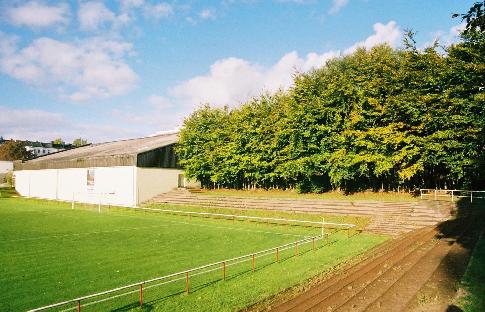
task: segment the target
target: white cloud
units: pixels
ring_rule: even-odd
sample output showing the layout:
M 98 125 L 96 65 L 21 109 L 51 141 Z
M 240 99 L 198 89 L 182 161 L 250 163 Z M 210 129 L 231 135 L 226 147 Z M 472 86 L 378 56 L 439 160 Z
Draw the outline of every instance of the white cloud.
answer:
M 96 38 L 70 43 L 43 37 L 36 39 L 29 45 L 20 49 L 16 46 L 15 39 L 0 35 L 0 70 L 14 78 L 18 79 L 34 86 L 53 89 L 62 96 L 75 101 L 80 101 L 123 94 L 132 89 L 138 81 L 138 76 L 125 61 L 124 57 L 132 51 L 132 45 L 125 42 Z
M 174 12 L 173 8 L 171 4 L 164 2 L 162 2 L 155 5 L 150 5 L 148 4 L 144 6 L 145 16 L 150 17 L 157 18 L 155 19 L 165 18 L 171 16 Z
M 215 19 L 216 17 L 215 12 L 213 10 L 209 9 L 204 9 L 199 13 L 199 17 L 206 20 L 209 19 Z
M 133 8 L 138 8 L 143 6 L 145 2 L 143 1 L 145 0 L 121 0 L 120 2 L 120 6 L 122 10 L 125 10 Z
M 109 22 L 114 22 L 117 16 L 103 4 L 104 3 L 92 1 L 90 2 L 81 3 L 78 12 L 78 18 L 81 30 L 94 31 Z
M 63 2 L 56 5 L 49 6 L 37 1 L 31 1 L 22 5 L 6 9 L 6 15 L 10 23 L 19 26 L 26 26 L 34 28 L 43 27 L 48 27 L 54 25 L 66 25 L 69 21 L 69 6 Z
M 356 43 L 349 48 L 345 50 L 344 54 L 349 54 L 362 47 L 368 49 L 373 47 L 377 45 L 386 43 L 393 47 L 395 47 L 402 37 L 402 33 L 399 27 L 395 21 L 391 21 L 386 24 L 378 23 L 374 23 L 373 28 L 375 33 L 364 40 Z
M 333 15 L 336 14 L 344 7 L 348 4 L 349 0 L 333 0 L 332 5 L 332 6 L 329 11 L 329 14 Z
M 460 35 L 462 31 L 466 28 L 466 24 L 467 23 L 463 22 L 462 23 L 451 27 L 448 31 L 442 31 L 442 30 L 431 33 L 433 39 L 423 44 L 424 49 L 425 48 L 431 46 L 432 46 L 437 42 L 445 46 L 448 46 L 456 43 L 461 40 L 460 39 Z
M 234 57 L 220 60 L 211 65 L 209 73 L 207 75 L 195 77 L 187 81 L 180 83 L 169 90 L 170 95 L 174 98 L 174 102 L 181 103 L 189 103 L 196 105 L 203 103 L 210 103 L 216 105 L 234 105 L 243 102 L 252 97 L 256 96 L 265 91 L 272 92 L 290 87 L 293 81 L 292 75 L 301 71 L 307 71 L 315 67 L 323 66 L 328 60 L 339 55 L 339 52 L 329 52 L 322 54 L 310 53 L 304 58 L 299 57 L 297 52 L 293 51 L 284 55 L 278 62 L 269 68 L 265 68 L 257 64 L 251 63 L 245 60 Z
M 464 29 L 465 31 L 466 26 L 466 22 L 462 22 L 461 24 L 453 26 L 450 30 L 449 33 L 454 36 L 459 36 Z
M 71 142 L 76 138 L 86 138 L 91 142 L 101 142 L 127 138 L 128 137 L 139 137 L 147 134 L 133 128 L 121 127 L 104 123 L 102 125 L 79 121 L 70 120 L 60 113 L 55 113 L 37 109 L 19 109 L 0 106 L 0 134 L 6 139 L 37 140 L 47 142 L 60 137 L 67 142 Z
M 172 105 L 171 101 L 167 97 L 156 95 L 150 95 L 147 100 L 148 102 L 153 108 L 161 110 L 166 109 L 172 107 Z
M 293 74 L 300 72 L 305 72 L 325 65 L 327 61 L 343 54 L 350 54 L 360 47 L 368 48 L 385 43 L 395 47 L 401 36 L 401 32 L 396 22 L 392 21 L 386 24 L 374 23 L 374 33 L 362 41 L 355 44 L 343 51 L 328 51 L 321 54 L 313 52 L 308 54 L 304 57 L 300 57 L 296 51 L 290 52 L 281 57 L 277 63 L 267 68 L 242 59 L 233 57 L 219 60 L 212 64 L 208 73 L 204 75 L 194 77 L 178 84 L 168 90 L 172 102 L 182 106 L 188 105 L 192 107 L 203 103 L 222 106 L 227 104 L 233 106 L 246 101 L 250 98 L 265 92 L 274 92 L 280 89 L 287 89 L 293 84 Z

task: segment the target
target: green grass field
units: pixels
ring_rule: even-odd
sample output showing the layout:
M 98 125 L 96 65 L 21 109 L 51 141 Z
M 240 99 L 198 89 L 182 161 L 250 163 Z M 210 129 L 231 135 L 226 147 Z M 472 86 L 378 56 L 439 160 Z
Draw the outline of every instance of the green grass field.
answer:
M 105 209 L 99 215 L 94 208 L 78 206 L 72 211 L 70 204 L 18 198 L 2 198 L 0 202 L 0 300 L 3 312 L 24 310 L 88 294 L 230 258 L 291 242 L 309 235 L 318 235 L 319 229 L 270 225 L 258 223 L 185 217 L 115 208 Z M 291 250 L 282 255 L 282 262 L 277 264 L 271 259 L 258 260 L 257 271 L 253 273 L 246 267 L 237 266 L 228 268 L 228 280 L 221 282 L 217 271 L 216 276 L 201 276 L 191 279 L 191 292 L 188 296 L 183 293 L 183 281 L 146 291 L 145 309 L 157 311 L 232 311 L 266 299 L 289 287 L 296 285 L 341 263 L 384 241 L 385 237 L 366 234 L 357 235 L 347 238 L 347 233 L 336 233 L 331 236 L 330 243 L 311 252 L 302 248 L 300 257 L 291 257 Z M 137 294 L 90 307 L 89 311 L 124 310 L 137 310 Z

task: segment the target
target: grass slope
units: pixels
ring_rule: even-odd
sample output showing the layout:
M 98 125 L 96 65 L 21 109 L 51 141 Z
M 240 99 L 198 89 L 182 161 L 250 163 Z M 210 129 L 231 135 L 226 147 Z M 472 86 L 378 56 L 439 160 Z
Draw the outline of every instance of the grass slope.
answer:
M 306 235 L 315 235 L 315 229 L 296 227 L 271 226 L 255 223 L 193 218 L 119 209 L 104 210 L 103 214 L 97 214 L 94 209 L 70 209 L 70 204 L 44 201 L 10 198 L 0 200 L 0 300 L 4 311 L 23 310 L 83 295 L 225 259 L 272 247 L 296 240 Z M 159 311 L 206 310 L 232 310 L 252 304 L 319 273 L 382 242 L 385 238 L 373 235 L 360 235 L 347 239 L 345 233 L 332 236 L 332 244 L 299 257 L 289 258 L 290 253 L 281 256 L 286 259 L 280 264 L 271 264 L 273 260 L 258 260 L 258 271 L 249 275 L 247 267 L 231 267 L 228 271 L 228 281 L 216 282 L 208 287 L 202 287 L 207 281 L 195 278 L 190 282 L 196 292 L 187 296 L 169 288 L 174 295 L 168 296 L 163 289 L 146 290 L 146 307 Z M 116 302 L 116 306 L 124 305 L 124 310 L 137 309 L 132 303 L 136 301 L 136 295 Z M 182 290 L 183 284 L 172 286 Z M 93 310 L 106 310 L 100 307 Z
M 460 299 L 460 307 L 466 312 L 478 312 L 485 311 L 485 236 L 485 232 L 483 232 L 475 247 L 466 272 L 462 280 L 462 286 L 466 292 L 466 295 Z

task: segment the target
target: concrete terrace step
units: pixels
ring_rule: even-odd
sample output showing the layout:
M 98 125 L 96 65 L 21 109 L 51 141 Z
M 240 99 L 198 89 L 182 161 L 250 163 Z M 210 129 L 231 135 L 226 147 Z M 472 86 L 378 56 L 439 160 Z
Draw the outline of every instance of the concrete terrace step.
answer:
M 396 235 L 424 226 L 434 225 L 448 217 L 451 203 L 441 204 L 426 201 L 414 202 L 394 202 L 330 200 L 287 198 L 266 198 L 260 197 L 250 198 L 231 196 L 226 197 L 202 194 L 201 191 L 178 189 L 171 192 L 159 195 L 153 198 L 151 202 L 176 205 L 197 206 L 212 208 L 228 208 L 245 210 L 258 209 L 276 210 L 316 214 L 343 215 L 364 216 L 371 217 L 371 221 L 366 230 L 378 233 Z

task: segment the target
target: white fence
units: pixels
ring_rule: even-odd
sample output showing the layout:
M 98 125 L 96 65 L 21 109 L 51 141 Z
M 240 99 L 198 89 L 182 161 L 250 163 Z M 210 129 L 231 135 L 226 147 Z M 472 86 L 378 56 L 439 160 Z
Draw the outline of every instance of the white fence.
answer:
M 452 200 L 450 201 L 455 201 L 455 199 L 464 198 L 470 198 L 470 202 L 473 202 L 473 199 L 485 199 L 485 191 L 477 191 L 461 190 L 455 189 L 451 190 L 441 189 L 420 189 L 420 199 L 430 198 L 436 200 L 444 198 L 448 198 Z

